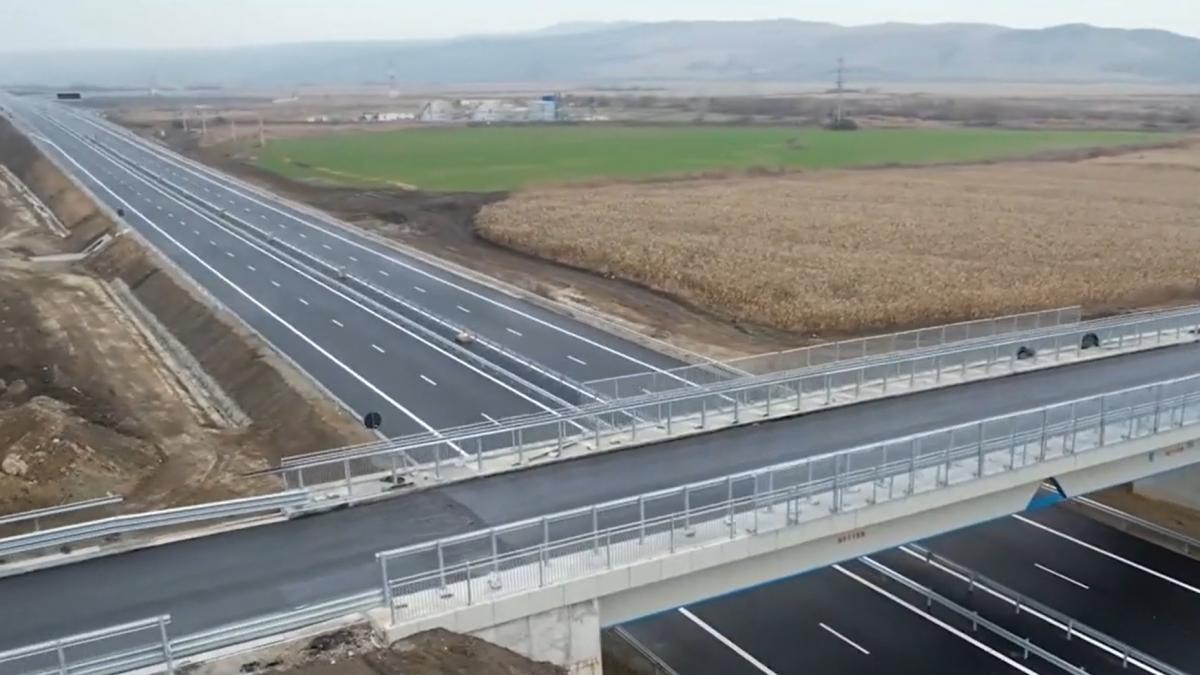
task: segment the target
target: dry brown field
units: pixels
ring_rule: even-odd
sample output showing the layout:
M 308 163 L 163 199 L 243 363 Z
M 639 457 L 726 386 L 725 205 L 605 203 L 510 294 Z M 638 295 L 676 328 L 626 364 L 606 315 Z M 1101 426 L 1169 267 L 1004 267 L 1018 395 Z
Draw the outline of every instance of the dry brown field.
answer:
M 569 265 L 632 281 L 735 320 L 792 331 L 833 334 L 911 327 L 1079 303 L 1096 313 L 1200 298 L 1200 139 L 1188 146 L 1078 162 L 1035 162 L 978 166 L 824 172 L 771 177 L 531 189 L 485 209 L 478 218 L 479 233 L 496 243 Z

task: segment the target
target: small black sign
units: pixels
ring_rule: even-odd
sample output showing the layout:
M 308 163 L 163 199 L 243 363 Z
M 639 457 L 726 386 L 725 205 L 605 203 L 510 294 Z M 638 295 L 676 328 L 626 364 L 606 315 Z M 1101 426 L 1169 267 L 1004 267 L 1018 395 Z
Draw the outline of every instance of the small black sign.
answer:
M 368 412 L 363 419 L 364 426 L 368 429 L 376 429 L 380 427 L 382 423 L 382 417 L 380 413 L 376 412 Z

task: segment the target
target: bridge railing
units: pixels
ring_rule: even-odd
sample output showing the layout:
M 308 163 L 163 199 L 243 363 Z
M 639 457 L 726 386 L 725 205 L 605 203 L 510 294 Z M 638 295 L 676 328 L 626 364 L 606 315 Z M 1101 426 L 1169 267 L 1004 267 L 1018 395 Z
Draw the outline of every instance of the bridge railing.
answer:
M 289 460 L 272 472 L 282 474 L 290 486 L 336 485 L 347 500 L 370 495 L 415 475 L 433 481 L 503 470 L 567 452 L 580 453 L 651 442 L 778 417 L 1053 365 L 1066 361 L 1127 352 L 1196 340 L 1200 319 L 1200 307 L 1114 318 L 947 347 L 938 347 L 861 360 L 848 367 L 831 366 L 729 381 L 696 388 L 646 394 L 639 398 L 593 404 L 551 416 L 529 416 L 493 425 L 479 425 Z
M 543 587 L 690 548 L 794 526 L 834 514 L 925 493 L 1178 428 L 1200 424 L 1200 375 L 1084 398 L 798 460 L 750 472 L 745 472 L 384 552 L 377 553 L 384 595 L 395 622 Z
M 641 395 L 648 391 L 665 391 L 729 380 L 746 374 L 763 375 L 833 364 L 851 360 L 918 349 L 941 346 L 977 339 L 1080 323 L 1082 316 L 1081 306 L 1070 306 L 1061 308 L 961 322 L 925 328 L 830 342 L 793 349 L 766 353 L 714 363 L 691 364 L 671 369 L 648 371 L 586 381 L 585 385 L 598 394 L 614 400 Z

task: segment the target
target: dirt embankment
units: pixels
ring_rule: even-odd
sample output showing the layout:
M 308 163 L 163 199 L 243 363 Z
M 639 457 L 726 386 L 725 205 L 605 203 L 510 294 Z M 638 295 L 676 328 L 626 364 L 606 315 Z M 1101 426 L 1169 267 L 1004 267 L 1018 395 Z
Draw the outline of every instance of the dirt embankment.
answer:
M 544 662 L 535 662 L 478 638 L 435 629 L 412 636 L 387 647 L 380 646 L 366 626 L 356 626 L 338 630 L 309 639 L 267 648 L 246 656 L 235 656 L 188 670 L 191 675 L 223 675 L 230 673 L 257 675 L 275 674 L 300 675 L 566 675 L 563 669 Z
M 246 480 L 240 474 L 278 460 L 281 456 L 366 440 L 366 432 L 230 318 L 213 311 L 190 285 L 167 270 L 157 254 L 145 250 L 132 233 L 121 234 L 109 217 L 5 121 L 0 121 L 0 159 L 57 217 L 70 233 L 64 238 L 53 233 L 24 202 L 16 185 L 0 188 L 0 392 L 0 514 L 115 493 L 126 495 L 125 510 L 138 510 L 224 498 L 278 489 L 273 480 Z M 114 243 L 84 262 L 49 262 L 35 257 L 80 251 L 103 234 L 117 235 Z

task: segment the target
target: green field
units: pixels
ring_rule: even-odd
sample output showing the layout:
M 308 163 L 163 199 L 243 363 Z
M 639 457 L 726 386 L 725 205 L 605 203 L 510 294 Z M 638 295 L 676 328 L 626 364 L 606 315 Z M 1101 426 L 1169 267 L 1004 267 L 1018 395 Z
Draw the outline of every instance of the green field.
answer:
M 1173 141 L 1170 135 L 1145 132 L 1082 131 L 1024 131 L 993 129 L 911 129 L 832 132 L 819 129 L 734 127 L 626 127 L 604 126 L 535 127 L 529 126 L 413 130 L 274 140 L 258 153 L 260 166 L 293 178 L 360 185 L 398 183 L 431 190 L 491 191 L 515 189 L 526 185 L 608 178 L 634 178 L 756 168 L 827 168 L 877 165 L 975 161 L 1024 156 L 1045 151 Z

